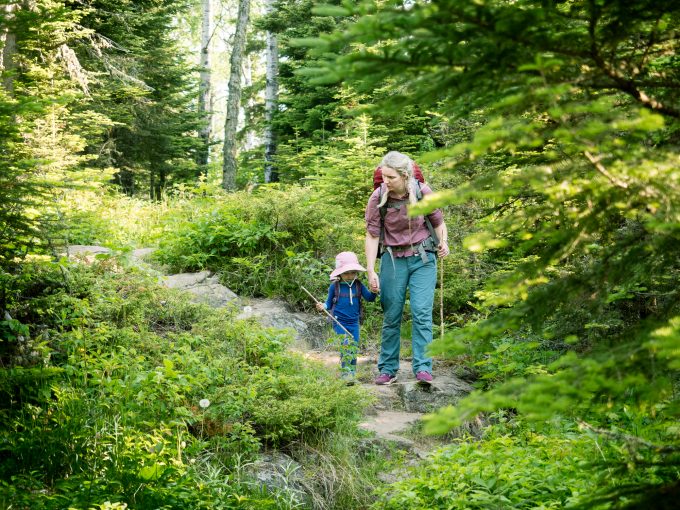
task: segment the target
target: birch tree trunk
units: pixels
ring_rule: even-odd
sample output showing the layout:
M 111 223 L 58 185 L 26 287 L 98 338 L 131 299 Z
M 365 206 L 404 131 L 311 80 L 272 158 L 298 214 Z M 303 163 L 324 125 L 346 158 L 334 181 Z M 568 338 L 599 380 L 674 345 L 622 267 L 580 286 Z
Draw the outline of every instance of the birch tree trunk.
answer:
M 264 178 L 264 183 L 274 182 L 278 182 L 278 174 L 275 169 L 274 162 L 274 157 L 277 149 L 275 135 L 272 123 L 278 104 L 278 48 L 277 37 L 275 33 L 268 31 L 266 33 L 266 76 L 265 99 L 265 129 L 264 133 L 265 155 Z M 266 14 L 270 13 L 274 7 L 274 0 L 266 0 Z
M 211 38 L 211 0 L 202 0 L 202 21 L 200 67 L 201 65 L 199 91 L 199 112 L 205 124 L 200 132 L 200 136 L 203 141 L 204 145 L 198 155 L 198 161 L 199 165 L 205 165 L 209 162 L 211 133 L 212 113 L 211 72 L 210 52 L 209 49 Z
M 245 59 L 243 68 L 244 72 L 244 78 L 243 82 L 246 87 L 251 87 L 253 83 L 252 77 L 253 73 L 253 64 L 251 55 L 247 55 Z M 245 132 L 246 137 L 244 146 L 245 150 L 253 150 L 258 144 L 256 133 L 254 129 L 247 129 L 246 134 Z M 242 112 L 252 112 L 255 107 L 255 98 L 251 95 L 246 106 L 242 108 Z M 248 116 L 244 115 L 245 122 L 248 122 Z
M 11 27 L 14 17 L 14 13 L 18 8 L 17 3 L 8 3 L 0 6 L 0 13 L 2 16 L 2 21 L 0 25 L 0 44 L 2 48 L 0 52 L 0 73 L 2 77 L 2 85 L 10 96 L 13 94 L 14 79 L 11 73 L 17 66 L 14 57 L 17 51 L 16 40 L 16 34 Z
M 228 85 L 228 95 L 223 148 L 223 180 L 222 185 L 225 190 L 234 190 L 237 165 L 236 160 L 236 138 L 241 96 L 242 61 L 245 50 L 246 31 L 249 18 L 250 0 L 239 0 L 239 4 L 236 28 L 230 63 L 230 75 Z

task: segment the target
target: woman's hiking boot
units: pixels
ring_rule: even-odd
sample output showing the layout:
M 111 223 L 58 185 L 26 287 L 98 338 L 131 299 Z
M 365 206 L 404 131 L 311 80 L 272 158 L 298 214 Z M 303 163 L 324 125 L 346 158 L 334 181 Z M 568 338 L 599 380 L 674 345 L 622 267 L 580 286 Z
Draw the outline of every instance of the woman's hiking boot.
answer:
M 382 373 L 374 381 L 376 385 L 389 385 L 395 382 L 396 382 L 397 378 L 396 375 L 386 374 L 388 373 Z
M 427 385 L 431 384 L 433 380 L 432 374 L 426 371 L 419 371 L 416 375 L 416 379 L 419 383 Z

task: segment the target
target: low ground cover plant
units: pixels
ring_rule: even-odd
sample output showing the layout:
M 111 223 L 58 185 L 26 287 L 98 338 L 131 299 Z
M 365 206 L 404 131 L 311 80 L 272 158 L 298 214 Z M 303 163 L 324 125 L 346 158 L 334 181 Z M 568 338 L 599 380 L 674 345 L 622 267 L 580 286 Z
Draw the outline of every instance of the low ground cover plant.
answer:
M 238 321 L 230 310 L 215 310 L 189 303 L 184 295 L 159 287 L 152 277 L 123 271 L 114 258 L 103 258 L 92 265 L 40 263 L 32 267 L 33 276 L 15 284 L 11 309 L 14 330 L 21 329 L 21 340 L 3 337 L 3 367 L 0 371 L 1 406 L 0 501 L 3 507 L 43 509 L 96 507 L 111 502 L 141 508 L 286 508 L 276 495 L 251 486 L 234 476 L 234 469 L 266 447 L 282 447 L 303 441 L 309 444 L 333 431 L 348 429 L 361 411 L 361 398 L 356 391 L 342 385 L 320 367 L 309 364 L 285 348 L 292 338 L 277 330 L 266 329 L 253 322 Z M 41 355 L 9 366 L 9 361 L 26 341 L 35 344 Z M 207 484 L 205 472 L 217 467 L 223 475 Z

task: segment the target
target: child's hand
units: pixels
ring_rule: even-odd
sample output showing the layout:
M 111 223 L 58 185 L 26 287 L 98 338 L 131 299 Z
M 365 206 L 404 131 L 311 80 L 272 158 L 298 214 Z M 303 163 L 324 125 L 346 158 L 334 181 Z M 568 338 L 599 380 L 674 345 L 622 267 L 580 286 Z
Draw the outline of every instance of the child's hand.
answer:
M 324 304 L 320 303 L 316 303 L 316 307 L 317 311 L 322 312 L 325 308 Z
M 375 271 L 370 271 L 369 269 L 368 274 L 368 278 L 369 288 L 371 292 L 376 293 L 376 294 L 380 292 L 379 278 Z

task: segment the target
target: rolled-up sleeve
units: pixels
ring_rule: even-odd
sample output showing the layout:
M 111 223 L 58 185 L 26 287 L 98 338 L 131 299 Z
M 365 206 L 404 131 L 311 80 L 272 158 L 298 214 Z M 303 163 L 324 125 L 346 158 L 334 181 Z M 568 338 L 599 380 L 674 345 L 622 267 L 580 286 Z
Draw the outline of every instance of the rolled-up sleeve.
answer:
M 365 213 L 366 229 L 369 234 L 374 237 L 380 237 L 381 221 L 380 214 L 378 206 L 380 195 L 380 187 L 373 192 L 368 201 Z

